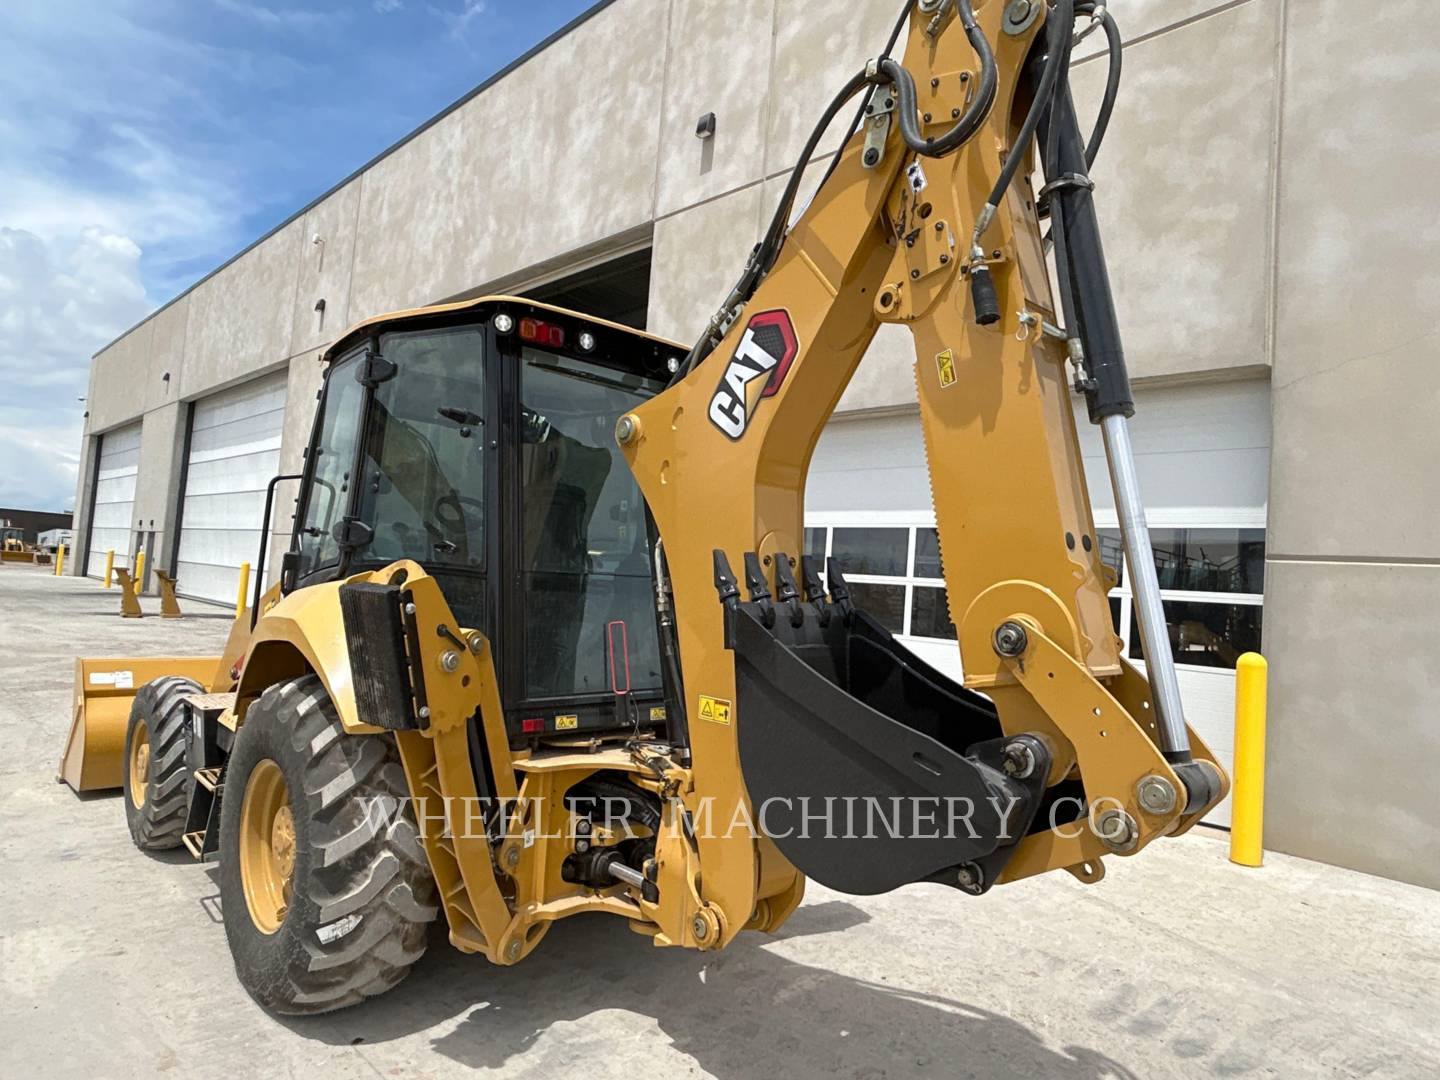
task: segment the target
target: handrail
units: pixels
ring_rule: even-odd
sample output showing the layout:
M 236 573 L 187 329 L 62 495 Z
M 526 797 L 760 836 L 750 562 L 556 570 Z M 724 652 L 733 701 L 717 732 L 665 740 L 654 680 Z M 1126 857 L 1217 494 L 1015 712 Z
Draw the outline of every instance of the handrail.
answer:
M 262 524 L 259 552 L 256 564 L 257 569 L 251 613 L 251 628 L 253 629 L 257 621 L 260 601 L 263 594 L 266 565 L 265 561 L 271 524 L 273 499 L 276 485 L 281 482 L 289 480 L 304 480 L 303 474 L 282 474 L 273 478 L 267 486 L 265 506 Z

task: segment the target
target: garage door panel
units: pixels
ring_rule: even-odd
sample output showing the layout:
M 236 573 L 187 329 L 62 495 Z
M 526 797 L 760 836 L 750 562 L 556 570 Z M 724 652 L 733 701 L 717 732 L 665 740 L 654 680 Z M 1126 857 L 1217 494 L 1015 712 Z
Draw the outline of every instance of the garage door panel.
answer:
M 222 492 L 190 497 L 187 491 L 184 531 L 223 529 L 236 529 L 258 533 L 263 515 L 265 495 L 263 491 L 245 491 L 241 492 Z
M 1268 495 L 1269 449 L 1248 449 L 1213 450 L 1203 455 L 1203 464 L 1192 452 L 1152 453 L 1137 458 L 1137 472 L 1149 516 L 1158 520 L 1161 515 L 1172 526 L 1211 524 L 1220 517 L 1233 518 L 1237 510 L 1263 515 Z M 1083 459 L 1092 506 L 1097 515 L 1116 512 L 1106 460 L 1102 455 Z
M 187 497 L 200 497 L 243 490 L 263 492 L 270 479 L 261 484 L 257 478 L 277 460 L 278 446 L 253 453 L 249 453 L 232 458 L 196 462 L 192 460 L 187 478 L 185 491 Z
M 219 603 L 233 604 L 237 598 L 238 576 L 236 569 L 230 566 L 219 566 L 181 561 L 178 565 L 177 578 L 177 592 L 186 597 L 199 597 Z M 251 586 L 255 583 L 252 577 Z
M 261 531 L 219 528 L 187 530 L 184 557 L 179 561 L 200 564 L 230 566 L 234 572 L 244 562 L 255 563 L 258 553 Z
M 133 500 L 109 502 L 95 505 L 92 517 L 93 529 L 109 529 L 118 528 L 124 531 L 129 530 L 133 514 Z
M 889 511 L 932 509 L 928 475 L 924 467 L 924 445 L 918 415 L 857 418 L 832 424 L 823 432 L 812 461 L 806 484 L 806 509 L 811 512 L 843 511 L 854 509 Z
M 239 417 L 223 424 L 191 429 L 191 454 L 199 461 L 215 456 L 232 456 L 248 445 L 258 450 L 267 447 L 272 439 L 280 434 L 283 428 L 284 411 L 280 409 L 258 414 L 252 418 Z
M 278 471 L 284 415 L 286 376 L 279 372 L 195 402 L 191 429 L 177 566 L 181 594 L 226 603 L 234 602 L 241 563 L 254 563 L 258 555 L 266 487 Z
M 133 515 L 139 460 L 142 423 L 137 422 L 101 435 L 85 571 L 89 577 L 103 576 L 107 551 L 115 551 L 115 565 L 128 568 Z

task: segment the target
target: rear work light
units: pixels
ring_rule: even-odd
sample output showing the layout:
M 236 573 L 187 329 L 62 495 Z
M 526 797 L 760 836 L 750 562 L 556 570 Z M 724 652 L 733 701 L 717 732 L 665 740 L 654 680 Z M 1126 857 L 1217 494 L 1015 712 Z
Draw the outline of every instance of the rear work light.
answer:
M 525 318 L 520 321 L 519 333 L 522 340 L 529 342 L 554 348 L 562 348 L 565 344 L 565 332 L 561 327 L 535 319 Z

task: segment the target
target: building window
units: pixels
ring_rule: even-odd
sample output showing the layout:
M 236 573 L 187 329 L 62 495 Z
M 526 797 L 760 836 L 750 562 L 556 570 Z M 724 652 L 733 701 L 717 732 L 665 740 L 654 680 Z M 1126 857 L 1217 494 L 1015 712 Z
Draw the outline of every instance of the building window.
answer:
M 1151 528 L 1150 533 L 1172 655 L 1179 666 L 1233 670 L 1241 653 L 1261 650 L 1265 534 L 1263 529 L 1231 528 Z M 1109 594 L 1117 632 L 1125 640 L 1126 656 L 1144 661 L 1128 574 L 1125 570 L 1119 530 L 1098 531 L 1103 560 L 1117 570 L 1119 584 Z
M 897 636 L 953 643 L 958 637 L 951 619 L 943 577 L 936 529 L 912 524 L 863 526 L 813 523 L 805 529 L 805 553 L 813 559 L 835 558 L 850 587 L 852 601 Z
M 847 577 L 854 575 L 905 577 L 910 530 L 895 528 L 835 528 L 833 532 L 831 554 Z
M 1265 538 L 1264 528 L 1151 528 L 1150 533 L 1175 662 L 1187 667 L 1233 670 L 1240 654 L 1261 648 Z M 898 636 L 934 642 L 954 642 L 957 638 L 945 587 L 937 529 L 926 525 L 887 521 L 874 525 L 853 525 L 853 515 L 843 522 L 810 521 L 805 531 L 805 552 L 823 572 L 825 556 L 836 558 L 851 587 L 852 600 Z M 1115 633 L 1122 638 L 1126 655 L 1144 661 L 1134 616 L 1130 577 L 1118 529 L 1098 529 L 1101 561 L 1114 572 L 1116 584 L 1108 595 Z

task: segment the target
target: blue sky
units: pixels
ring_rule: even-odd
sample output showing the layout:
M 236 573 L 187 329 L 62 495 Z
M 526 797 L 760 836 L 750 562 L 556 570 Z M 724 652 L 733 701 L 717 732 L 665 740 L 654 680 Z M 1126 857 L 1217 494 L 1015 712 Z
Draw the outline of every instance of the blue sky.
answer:
M 0 506 L 71 509 L 90 357 L 96 350 L 590 6 L 593 0 L 3 0 L 0 16 L 6 63 L 0 64 L 0 380 Z

